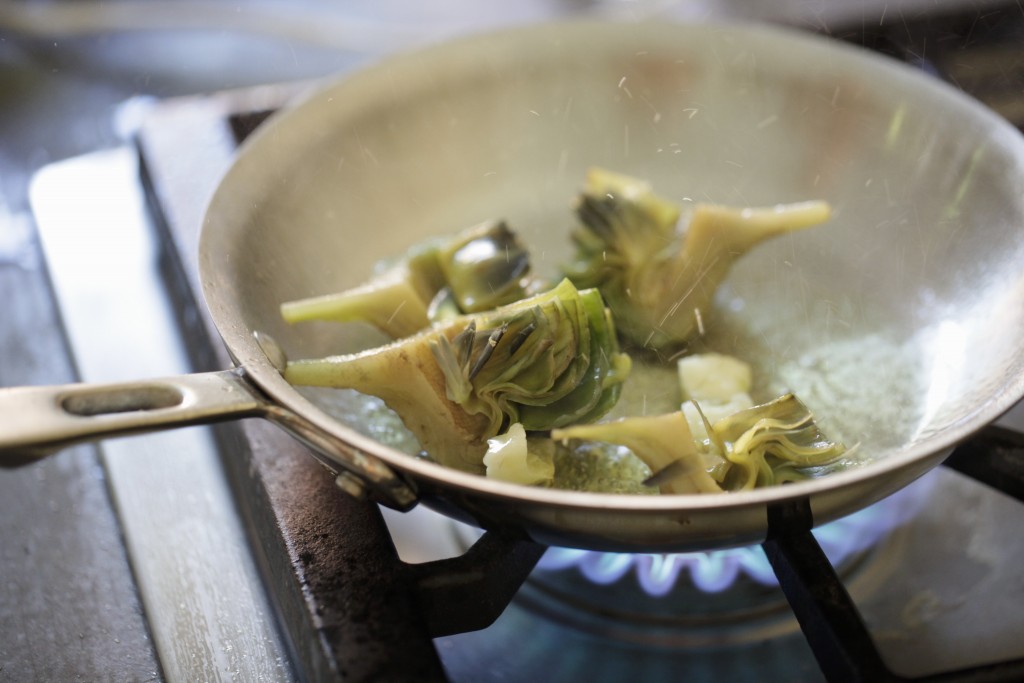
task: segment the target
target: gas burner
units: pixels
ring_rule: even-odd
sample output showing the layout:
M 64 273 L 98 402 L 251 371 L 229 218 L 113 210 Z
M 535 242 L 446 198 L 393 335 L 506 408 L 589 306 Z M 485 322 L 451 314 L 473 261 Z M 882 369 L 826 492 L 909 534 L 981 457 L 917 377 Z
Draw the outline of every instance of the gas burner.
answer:
M 552 571 L 574 568 L 593 584 L 604 586 L 615 584 L 632 574 L 641 591 L 654 599 L 674 593 L 682 581 L 704 593 L 724 592 L 743 579 L 764 586 L 777 586 L 778 582 L 768 560 L 760 546 L 713 551 L 672 554 L 654 554 L 598 553 L 566 548 L 551 548 L 538 564 L 538 569 Z M 911 518 L 927 499 L 928 488 L 920 483 L 870 507 L 816 529 L 814 535 L 832 564 L 840 568 L 853 561 Z
M 607 640 L 659 648 L 673 647 L 678 652 L 706 646 L 743 645 L 794 632 L 799 628 L 779 587 L 778 579 L 761 545 L 712 551 L 668 554 L 609 553 L 557 547 L 548 548 L 514 600 L 518 606 L 557 624 Z M 818 528 L 812 532 L 832 566 L 858 600 L 868 596 L 900 563 L 900 554 L 905 547 L 903 529 L 928 500 L 935 487 L 933 478 L 925 478 L 891 497 L 854 514 Z M 454 552 L 465 552 L 480 536 L 480 531 L 438 516 L 431 522 L 423 519 L 420 534 L 426 529 L 436 538 L 452 535 Z

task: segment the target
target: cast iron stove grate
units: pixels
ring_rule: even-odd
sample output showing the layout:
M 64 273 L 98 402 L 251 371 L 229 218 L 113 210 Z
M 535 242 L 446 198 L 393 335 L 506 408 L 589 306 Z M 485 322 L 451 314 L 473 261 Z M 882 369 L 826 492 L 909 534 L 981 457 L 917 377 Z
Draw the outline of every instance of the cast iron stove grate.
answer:
M 340 495 L 320 465 L 290 438 L 258 420 L 216 427 L 225 465 L 260 564 L 282 622 L 295 663 L 309 681 L 447 680 L 431 638 L 485 627 L 502 613 L 545 549 L 529 541 L 488 533 L 463 557 L 419 565 L 401 562 L 376 505 Z M 295 86 L 229 93 L 162 103 L 147 120 L 137 139 L 144 186 L 163 249 L 163 265 L 196 370 L 220 369 L 230 363 L 211 321 L 197 302 L 200 289 L 196 261 L 201 191 L 226 167 L 239 143 L 283 103 L 298 93 Z M 828 681 L 1024 681 L 1024 659 L 908 679 L 889 671 L 854 603 L 809 529 L 814 525 L 807 505 L 799 501 L 770 511 L 770 537 L 762 544 L 819 665 Z M 915 22 L 906 18 L 834 33 L 837 37 L 858 42 L 956 82 L 1021 126 L 1024 122 L 1024 48 L 1024 13 L 1013 9 L 969 19 L 959 15 Z M 1024 502 L 1024 435 L 993 426 L 957 449 L 944 464 Z

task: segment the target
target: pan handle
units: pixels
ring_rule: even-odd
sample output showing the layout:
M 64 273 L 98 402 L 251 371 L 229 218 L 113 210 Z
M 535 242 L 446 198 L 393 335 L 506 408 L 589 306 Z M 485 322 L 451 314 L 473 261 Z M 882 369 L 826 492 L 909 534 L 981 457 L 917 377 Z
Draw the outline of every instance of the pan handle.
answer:
M 70 445 L 102 438 L 266 414 L 267 405 L 254 391 L 238 369 L 149 380 L 107 384 L 78 384 L 8 388 L 0 388 L 0 467 L 16 467 L 42 458 Z
M 122 383 L 0 388 L 0 468 L 18 467 L 33 462 L 71 445 L 103 438 L 250 417 L 263 417 L 275 423 L 312 448 L 316 453 L 326 455 L 321 461 L 336 474 L 339 487 L 351 495 L 361 497 L 372 493 L 377 501 L 399 510 L 408 510 L 418 503 L 415 491 L 394 470 L 377 459 L 338 440 L 291 412 L 264 399 L 257 388 L 246 379 L 243 369 L 236 369 Z

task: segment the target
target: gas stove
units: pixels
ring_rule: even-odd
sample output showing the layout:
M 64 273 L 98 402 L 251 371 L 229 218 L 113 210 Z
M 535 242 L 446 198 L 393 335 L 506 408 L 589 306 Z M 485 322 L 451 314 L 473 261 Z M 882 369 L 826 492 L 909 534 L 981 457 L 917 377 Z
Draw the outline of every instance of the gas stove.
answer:
M 197 680 L 206 671 L 232 671 L 245 680 L 371 681 L 686 680 L 764 681 L 879 680 L 1007 681 L 1024 679 L 1024 585 L 1020 578 L 1024 540 L 1017 531 L 1024 520 L 1024 407 L 955 451 L 946 465 L 872 508 L 809 533 L 810 521 L 798 505 L 775 511 L 772 536 L 760 547 L 671 556 L 588 553 L 484 534 L 422 509 L 401 515 L 341 493 L 331 475 L 291 438 L 262 422 L 245 422 L 106 443 L 100 447 L 157 654 L 167 679 Z M 51 276 L 82 379 L 92 382 L 223 368 L 230 363 L 201 301 L 196 256 L 203 206 L 240 144 L 263 120 L 317 83 L 303 82 L 170 100 L 129 102 L 121 110 L 133 133 L 124 146 L 45 166 L 35 178 L 30 196 Z M 1012 8 L 1002 14 L 886 19 L 830 32 L 838 39 L 857 42 L 956 83 L 1020 126 L 1024 124 L 1024 13 Z M 132 336 L 112 343 L 109 332 L 132 320 Z

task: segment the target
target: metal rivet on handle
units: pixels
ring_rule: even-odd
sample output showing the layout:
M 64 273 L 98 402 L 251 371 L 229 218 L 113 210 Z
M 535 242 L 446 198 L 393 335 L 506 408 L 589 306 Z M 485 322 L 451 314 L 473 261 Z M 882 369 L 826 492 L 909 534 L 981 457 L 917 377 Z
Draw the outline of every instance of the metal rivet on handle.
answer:
M 357 476 L 348 472 L 341 472 L 336 476 L 335 483 L 337 487 L 350 496 L 358 500 L 365 499 L 367 494 L 365 483 Z

